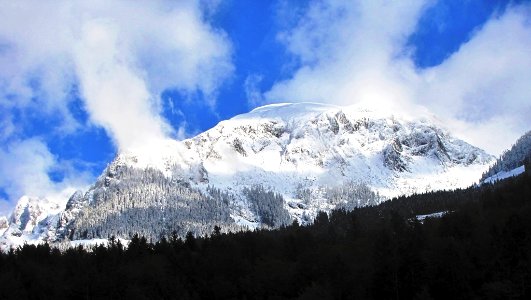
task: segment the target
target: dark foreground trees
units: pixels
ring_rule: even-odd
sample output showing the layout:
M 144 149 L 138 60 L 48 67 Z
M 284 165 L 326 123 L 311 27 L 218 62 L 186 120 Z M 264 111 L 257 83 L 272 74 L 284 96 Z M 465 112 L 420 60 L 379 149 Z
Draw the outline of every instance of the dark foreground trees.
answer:
M 378 206 L 356 209 L 352 212 L 336 211 L 330 215 L 320 214 L 314 225 L 305 227 L 295 224 L 278 230 L 221 234 L 218 230 L 208 238 L 197 238 L 189 234 L 184 241 L 171 235 L 153 244 L 136 235 L 127 249 L 114 240 L 108 248 L 97 247 L 87 251 L 81 248 L 70 249 L 62 253 L 45 245 L 23 247 L 0 256 L 0 299 L 285 299 L 531 299 L 531 177 L 529 173 L 497 184 L 449 192 L 439 192 L 396 199 Z M 421 223 L 413 216 L 448 210 L 449 213 L 439 218 L 428 218 Z

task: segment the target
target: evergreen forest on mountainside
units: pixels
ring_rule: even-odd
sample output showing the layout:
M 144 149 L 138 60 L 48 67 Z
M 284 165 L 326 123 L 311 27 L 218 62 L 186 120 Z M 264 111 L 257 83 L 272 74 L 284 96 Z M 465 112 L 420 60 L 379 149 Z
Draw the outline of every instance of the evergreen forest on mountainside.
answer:
M 489 170 L 482 175 L 481 181 L 500 172 L 506 172 L 516 168 L 522 165 L 522 164 L 531 162 L 531 131 L 528 131 L 523 135 L 513 144 L 511 148 L 505 151 L 504 152 L 489 169 Z
M 61 251 L 46 244 L 23 246 L 0 255 L 0 299 L 475 299 L 529 299 L 531 295 L 531 171 L 528 163 L 525 173 L 515 178 L 460 190 L 432 192 L 394 199 L 375 206 L 356 208 L 349 212 L 342 210 L 319 214 L 313 225 L 301 226 L 295 223 L 276 230 L 261 230 L 224 234 L 216 227 L 209 237 L 194 237 L 191 233 L 183 240 L 172 234 L 153 244 L 136 234 L 127 248 L 113 238 L 108 247 L 99 246 L 88 249 L 79 247 Z M 445 211 L 440 217 L 420 219 L 415 216 Z

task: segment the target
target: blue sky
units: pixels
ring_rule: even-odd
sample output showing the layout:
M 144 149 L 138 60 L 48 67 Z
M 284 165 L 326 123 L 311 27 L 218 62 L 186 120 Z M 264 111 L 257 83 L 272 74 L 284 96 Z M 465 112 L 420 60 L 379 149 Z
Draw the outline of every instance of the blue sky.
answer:
M 59 195 L 65 190 L 90 184 L 119 151 L 155 136 L 183 139 L 209 129 L 220 121 L 267 103 L 309 101 L 346 105 L 366 101 L 408 108 L 409 114 L 421 106 L 447 122 L 449 128 L 461 137 L 497 155 L 530 126 L 531 102 L 531 28 L 530 5 L 528 1 L 392 1 L 344 1 L 338 0 L 306 1 L 207 1 L 146 1 L 133 4 L 125 1 L 95 1 L 90 3 L 62 1 L 22 1 L 22 6 L 0 1 L 0 214 L 6 213 L 20 196 L 27 194 L 38 196 Z

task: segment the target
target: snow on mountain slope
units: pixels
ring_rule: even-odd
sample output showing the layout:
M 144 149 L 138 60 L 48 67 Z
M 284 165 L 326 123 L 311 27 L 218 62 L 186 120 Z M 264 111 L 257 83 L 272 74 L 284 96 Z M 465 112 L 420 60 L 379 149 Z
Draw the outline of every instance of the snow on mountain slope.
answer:
M 506 172 L 509 172 L 523 165 L 531 163 L 531 131 L 528 131 L 523 135 L 513 144 L 511 148 L 503 153 L 495 162 L 489 169 L 488 171 L 484 173 L 480 181 L 482 182 L 487 180 L 487 178 L 495 176 L 498 174 L 502 174 Z
M 8 218 L 0 217 L 0 250 L 4 250 L 12 246 L 17 246 L 26 243 L 33 243 L 42 240 L 46 240 L 51 237 L 55 239 L 56 234 L 55 232 L 58 216 L 64 209 L 68 198 L 75 190 L 68 188 L 57 194 L 44 198 L 24 196 L 19 199 L 12 213 Z
M 249 113 L 222 122 L 212 129 L 192 139 L 183 142 L 190 149 L 184 154 L 185 160 L 201 162 L 206 171 L 209 182 L 215 186 L 236 187 L 259 183 L 275 189 L 288 198 L 292 198 L 294 186 L 302 182 L 312 189 L 341 184 L 348 181 L 365 183 L 385 197 L 437 189 L 446 189 L 466 186 L 473 183 L 492 158 L 481 150 L 451 136 L 428 119 L 412 121 L 390 115 L 384 116 L 378 112 L 316 104 L 278 104 L 258 108 Z
M 449 133 L 435 126 L 435 120 L 424 119 L 413 121 L 402 119 L 391 115 L 383 116 L 371 111 L 344 109 L 330 105 L 298 103 L 268 105 L 219 123 L 216 127 L 182 143 L 169 140 L 157 147 L 160 154 L 154 155 L 148 151 L 148 155 L 142 155 L 138 150 L 118 156 L 117 162 L 140 168 L 151 167 L 161 170 L 167 175 L 171 175 L 172 169 L 177 166 L 183 169 L 205 168 L 195 181 L 207 181 L 216 186 L 238 186 L 260 183 L 272 187 L 286 195 L 291 194 L 293 183 L 304 177 L 318 185 L 333 185 L 348 180 L 360 181 L 368 184 L 388 197 L 402 194 L 470 185 L 476 180 L 478 169 L 483 169 L 493 158 L 481 150 L 452 137 Z
M 506 179 L 512 177 L 517 176 L 525 172 L 525 166 L 521 166 L 516 168 L 508 171 L 501 171 L 483 180 L 482 183 L 494 183 L 500 180 Z
M 69 201 L 69 207 L 54 215 L 56 223 L 48 226 L 47 232 L 56 232 L 56 238 L 103 238 L 110 234 L 127 239 L 131 228 L 144 228 L 130 220 L 139 216 L 156 219 L 158 223 L 146 232 L 152 235 L 166 233 L 177 228 L 180 233 L 189 230 L 207 234 L 216 221 L 228 230 L 245 227 L 274 226 L 296 219 L 303 223 L 310 222 L 319 210 L 327 211 L 339 206 L 350 207 L 374 203 L 390 197 L 433 190 L 465 187 L 474 183 L 493 161 L 493 157 L 448 133 L 433 116 L 424 116 L 418 119 L 391 115 L 377 110 L 357 107 L 341 107 L 312 103 L 285 104 L 264 106 L 222 122 L 213 128 L 185 141 L 168 140 L 123 152 L 111 163 L 92 188 L 83 195 L 79 194 Z

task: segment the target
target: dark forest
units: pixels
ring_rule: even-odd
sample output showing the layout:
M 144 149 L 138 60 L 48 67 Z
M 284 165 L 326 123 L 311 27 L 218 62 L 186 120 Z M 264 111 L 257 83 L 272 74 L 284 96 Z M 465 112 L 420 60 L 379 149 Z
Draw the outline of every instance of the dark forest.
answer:
M 152 243 L 136 234 L 127 248 L 111 237 L 110 247 L 98 246 L 90 249 L 76 248 L 60 251 L 47 245 L 27 245 L 0 255 L 0 299 L 477 299 L 531 299 L 531 171 L 516 177 L 492 184 L 460 190 L 433 192 L 394 199 L 376 206 L 357 208 L 349 212 L 342 210 L 319 214 L 312 226 L 300 226 L 296 223 L 271 231 L 265 230 L 222 234 L 217 227 L 208 237 L 195 237 L 190 233 L 182 240 L 174 234 Z M 449 212 L 442 216 L 419 221 L 415 216 L 436 212 Z

